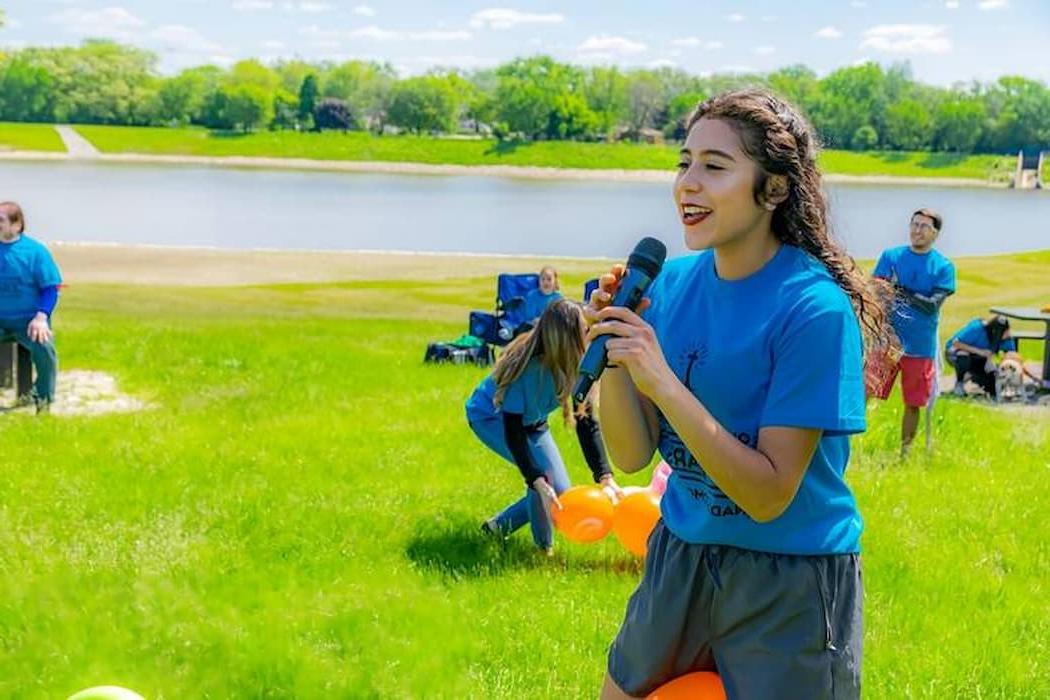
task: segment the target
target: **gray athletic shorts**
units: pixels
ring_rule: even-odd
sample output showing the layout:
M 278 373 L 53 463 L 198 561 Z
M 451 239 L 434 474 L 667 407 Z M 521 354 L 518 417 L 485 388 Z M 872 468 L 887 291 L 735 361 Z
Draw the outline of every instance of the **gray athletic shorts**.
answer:
M 609 651 L 608 670 L 613 681 L 627 694 L 643 697 L 669 680 L 693 671 L 718 670 L 729 698 L 759 699 L 774 698 L 839 699 L 860 697 L 862 644 L 862 583 L 858 554 L 811 556 L 771 554 L 725 546 L 688 544 L 671 533 L 660 520 L 650 538 L 643 579 L 629 601 L 623 624 Z

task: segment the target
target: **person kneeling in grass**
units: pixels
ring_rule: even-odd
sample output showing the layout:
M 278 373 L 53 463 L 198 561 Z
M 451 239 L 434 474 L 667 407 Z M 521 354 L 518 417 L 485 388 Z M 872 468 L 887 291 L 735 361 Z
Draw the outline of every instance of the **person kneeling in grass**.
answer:
M 47 412 L 54 398 L 57 375 L 57 358 L 50 322 L 51 315 L 57 303 L 61 275 L 50 253 L 43 244 L 25 235 L 25 217 L 20 206 L 13 202 L 1 202 L 0 207 L 0 336 L 10 336 L 30 351 L 36 374 L 36 379 L 31 397 L 38 413 Z
M 488 534 L 505 537 L 529 523 L 536 546 L 548 554 L 552 553 L 553 537 L 550 510 L 561 507 L 557 497 L 571 485 L 564 463 L 548 427 L 547 416 L 560 406 L 566 423 L 575 424 L 578 439 L 594 478 L 615 498 L 623 493 L 612 476 L 597 423 L 590 414 L 589 405 L 572 408 L 570 396 L 585 346 L 585 322 L 579 304 L 563 299 L 548 305 L 534 328 L 517 337 L 499 358 L 493 372 L 473 392 L 466 405 L 466 415 L 471 429 L 486 446 L 518 467 L 526 486 L 526 495 L 483 523 L 482 528 Z
M 949 338 L 945 345 L 946 360 L 955 368 L 957 378 L 953 393 L 958 396 L 965 396 L 964 384 L 966 379 L 970 379 L 979 386 L 992 398 L 996 398 L 996 374 L 995 357 L 1001 352 L 1017 352 L 1016 340 L 1010 336 L 1010 327 L 1008 319 L 999 314 L 985 320 L 973 319 Z

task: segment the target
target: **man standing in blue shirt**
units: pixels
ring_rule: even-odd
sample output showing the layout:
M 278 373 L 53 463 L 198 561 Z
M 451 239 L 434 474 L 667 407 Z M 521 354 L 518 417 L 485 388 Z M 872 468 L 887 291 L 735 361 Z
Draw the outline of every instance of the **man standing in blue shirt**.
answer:
M 955 292 L 956 280 L 954 264 L 933 247 L 942 227 L 942 217 L 929 209 L 921 209 L 913 213 L 910 225 L 910 245 L 891 248 L 881 254 L 874 271 L 874 277 L 889 280 L 895 291 L 891 320 L 902 346 L 903 356 L 874 392 L 881 400 L 888 397 L 899 370 L 905 407 L 902 425 L 902 453 L 906 453 L 915 437 L 919 420 L 919 410 L 928 404 L 937 382 L 936 372 L 937 334 L 940 308 L 946 298 Z
M 12 336 L 19 344 L 29 349 L 37 375 L 32 396 L 38 413 L 47 412 L 54 399 L 57 370 L 57 359 L 50 322 L 51 315 L 56 305 L 61 276 L 51 254 L 43 244 L 25 235 L 25 217 L 19 205 L 13 202 L 1 202 L 0 207 L 0 336 Z

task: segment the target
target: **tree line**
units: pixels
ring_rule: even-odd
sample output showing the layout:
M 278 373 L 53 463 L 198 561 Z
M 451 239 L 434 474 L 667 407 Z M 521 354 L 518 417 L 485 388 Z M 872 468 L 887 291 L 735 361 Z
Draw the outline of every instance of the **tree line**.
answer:
M 389 64 L 355 60 L 338 63 L 283 60 L 269 66 L 251 58 L 226 68 L 210 65 L 190 68 L 170 77 L 159 74 L 154 53 L 108 41 L 90 40 L 79 46 L 27 48 L 0 54 L 0 120 L 10 121 L 172 126 L 194 124 L 217 130 L 297 129 L 334 129 L 437 134 L 471 133 L 526 140 L 682 139 L 687 114 L 700 99 L 725 90 L 754 85 L 769 87 L 803 109 L 828 147 L 855 150 L 912 150 L 1003 153 L 1050 144 L 1050 90 L 1040 81 L 1009 75 L 991 83 L 974 82 L 945 88 L 922 84 L 912 79 L 907 63 L 885 68 L 875 63 L 840 68 L 821 78 L 805 66 L 788 67 L 767 74 L 698 76 L 673 68 L 623 70 L 615 67 L 580 67 L 542 56 L 519 58 L 487 70 L 436 69 L 419 76 L 400 78 Z

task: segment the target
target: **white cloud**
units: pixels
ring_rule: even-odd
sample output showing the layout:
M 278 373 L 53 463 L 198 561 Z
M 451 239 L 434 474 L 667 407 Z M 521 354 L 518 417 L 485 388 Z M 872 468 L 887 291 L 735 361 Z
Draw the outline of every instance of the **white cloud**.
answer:
M 470 26 L 476 28 L 488 28 L 501 30 L 510 29 L 522 24 L 561 24 L 565 18 L 561 13 L 540 14 L 520 12 L 516 10 L 503 8 L 488 8 L 475 13 L 470 20 Z
M 959 8 L 959 4 L 958 0 L 947 0 L 945 4 L 946 9 L 954 10 Z
M 113 6 L 99 9 L 70 8 L 51 15 L 47 18 L 49 22 L 60 25 L 68 33 L 84 37 L 109 37 L 128 42 L 135 37 L 133 30 L 144 26 L 146 22 L 123 7 Z
M 863 0 L 853 0 L 850 5 L 855 8 L 863 8 L 867 7 L 867 2 Z
M 301 0 L 298 2 L 285 2 L 283 6 L 285 10 L 292 11 L 298 11 L 306 13 L 317 13 L 326 12 L 334 8 L 330 3 L 313 0 Z
M 264 48 L 277 51 L 286 48 L 286 42 L 279 40 L 266 40 L 260 43 Z
M 650 61 L 647 65 L 648 68 L 656 69 L 663 68 L 674 68 L 679 65 L 674 61 L 669 59 L 655 59 L 657 60 Z
M 644 43 L 636 42 L 622 37 L 603 35 L 589 37 L 576 48 L 579 52 L 588 54 L 599 53 L 605 55 L 629 55 L 643 52 L 648 48 Z
M 745 21 L 746 17 L 739 13 L 732 13 L 734 14 L 727 15 L 726 19 L 731 22 L 737 23 Z
M 365 5 L 358 5 L 353 8 L 352 11 L 354 14 L 367 17 L 372 17 L 376 15 L 376 11 L 369 6 Z
M 756 72 L 754 68 L 748 65 L 732 64 L 728 65 L 724 65 L 719 68 L 717 72 L 722 73 L 730 73 L 743 74 Z
M 774 53 L 776 49 L 772 46 L 759 46 L 754 49 L 754 53 L 761 55 L 770 55 Z
M 244 12 L 258 11 L 272 9 L 275 4 L 270 0 L 234 0 L 232 7 L 235 11 Z
M 165 50 L 183 53 L 207 53 L 212 54 L 225 51 L 224 47 L 215 42 L 209 40 L 199 33 L 196 29 L 183 25 L 172 24 L 159 27 L 148 34 L 149 38 L 161 43 Z
M 8 29 L 15 29 L 23 27 L 23 23 L 15 18 L 9 17 L 4 18 L 3 26 Z M 2 16 L 1 12 L 0 16 Z
M 1007 0 L 982 0 L 978 5 L 979 10 L 992 10 L 1005 8 L 1008 4 Z
M 724 44 L 719 41 L 706 41 L 696 37 L 684 37 L 671 40 L 671 44 L 674 46 L 690 48 L 701 48 L 705 50 L 715 50 L 723 48 Z
M 952 42 L 945 33 L 946 27 L 942 25 L 906 24 L 880 25 L 866 30 L 860 48 L 869 48 L 890 53 L 905 54 L 935 53 L 946 53 L 952 50 Z
M 822 28 L 814 34 L 815 37 L 827 39 L 836 39 L 841 38 L 842 32 L 834 26 L 829 25 Z
M 443 30 L 403 31 L 388 30 L 372 25 L 348 31 L 327 30 L 315 25 L 310 25 L 299 29 L 298 33 L 309 38 L 313 47 L 330 49 L 338 47 L 341 41 L 357 39 L 364 39 L 376 41 L 429 41 L 433 42 L 450 41 L 459 41 L 471 39 L 473 34 L 464 30 L 449 31 Z

